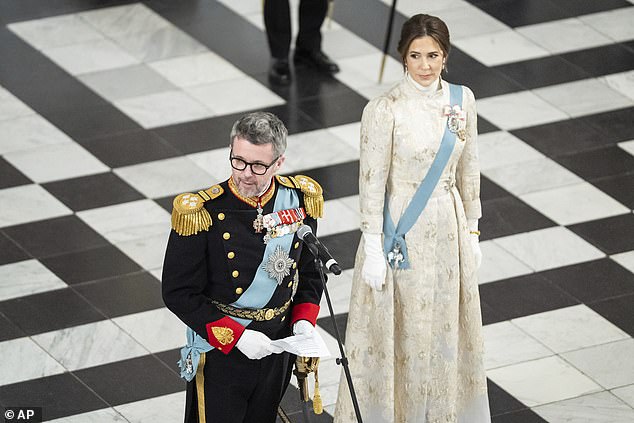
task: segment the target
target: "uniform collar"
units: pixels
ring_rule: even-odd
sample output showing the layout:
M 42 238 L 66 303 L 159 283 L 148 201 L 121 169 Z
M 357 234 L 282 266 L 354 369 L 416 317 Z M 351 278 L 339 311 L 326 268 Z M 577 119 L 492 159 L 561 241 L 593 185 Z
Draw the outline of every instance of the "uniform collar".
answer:
M 234 182 L 232 177 L 229 177 L 228 184 L 230 191 L 239 199 L 245 203 L 253 207 L 263 207 L 270 201 L 274 194 L 275 190 L 275 179 L 276 178 L 272 177 L 269 186 L 261 196 L 257 197 L 246 197 L 241 195 L 238 190 Z

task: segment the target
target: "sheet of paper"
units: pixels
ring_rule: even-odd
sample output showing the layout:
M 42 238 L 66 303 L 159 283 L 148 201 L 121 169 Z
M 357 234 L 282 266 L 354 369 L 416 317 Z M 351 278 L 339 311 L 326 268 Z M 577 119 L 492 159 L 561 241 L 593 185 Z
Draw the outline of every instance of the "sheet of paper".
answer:
M 323 339 L 317 330 L 313 330 L 311 334 L 307 335 L 297 335 L 277 340 L 271 342 L 273 345 L 278 346 L 291 353 L 299 356 L 310 357 L 327 357 L 331 355 Z

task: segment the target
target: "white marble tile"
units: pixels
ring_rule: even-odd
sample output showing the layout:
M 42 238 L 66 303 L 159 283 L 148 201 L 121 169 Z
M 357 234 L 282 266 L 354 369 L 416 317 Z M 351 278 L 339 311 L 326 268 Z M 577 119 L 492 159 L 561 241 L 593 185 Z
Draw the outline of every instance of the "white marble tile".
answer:
M 584 80 L 550 86 L 533 90 L 533 93 L 567 114 L 572 117 L 576 117 L 608 111 L 631 106 L 634 104 L 633 100 L 610 88 L 600 81 L 596 79 L 588 79 Z
M 187 158 L 196 164 L 199 168 L 203 169 L 212 176 L 208 182 L 209 186 L 227 179 L 231 174 L 231 168 L 229 160 L 230 148 L 226 147 L 187 155 Z M 281 167 L 281 174 L 285 174 L 286 170 L 285 163 Z
M 166 226 L 165 233 L 134 240 L 116 243 L 116 246 L 133 260 L 145 269 L 151 270 L 161 268 L 163 264 L 164 256 L 169 235 L 169 226 Z
M 622 266 L 634 273 L 634 250 L 628 251 L 610 256 L 611 259 L 618 263 Z
M 618 146 L 627 152 L 633 155 L 634 155 L 634 140 L 630 140 L 632 141 L 629 141 L 618 143 Z
M 543 57 L 548 56 L 549 52 L 537 45 L 512 29 L 508 29 L 500 31 L 456 40 L 454 43 L 458 48 L 485 65 L 489 66 L 493 66 Z
M 628 337 L 628 339 L 570 352 L 561 355 L 562 357 L 582 372 L 590 377 L 605 388 L 610 389 L 634 383 L 634 359 L 634 339 Z
M 14 23 L 8 25 L 9 29 L 38 50 L 41 50 L 104 39 L 103 35 L 75 15 L 70 14 Z
M 629 405 L 634 409 L 634 384 L 631 385 L 614 389 L 611 392 L 616 396 Z
M 106 408 L 98 410 L 70 416 L 52 420 L 46 420 L 52 423 L 100 423 L 123 422 L 129 422 L 112 408 Z
M 114 105 L 146 129 L 164 126 L 185 122 L 203 119 L 214 116 L 214 112 L 186 93 L 179 90 L 168 91 L 115 101 Z
M 604 257 L 605 254 L 566 228 L 562 227 L 553 227 L 499 238 L 492 241 L 538 272 L 539 271 L 592 260 Z
M 273 106 L 285 104 L 285 100 L 255 80 L 249 77 L 243 77 L 230 80 L 221 81 L 209 84 L 185 88 L 186 92 L 215 113 L 221 115 L 235 113 L 246 110 L 261 109 Z
M 143 423 L 174 422 L 182 420 L 185 407 L 185 391 L 152 398 L 140 401 L 118 405 L 114 408 L 123 415 L 128 423 Z
M 319 225 L 318 230 L 320 236 L 325 236 L 355 230 L 359 228 L 360 219 L 359 214 L 348 207 L 343 201 L 337 199 L 335 200 L 326 200 L 324 206 L 324 217 L 319 220 Z M 351 246 L 349 247 L 356 250 L 356 246 Z
M 251 0 L 218 0 L 218 2 L 229 8 L 238 14 L 243 16 L 256 13 L 262 13 L 262 3 Z
M 28 337 L 27 337 L 0 342 L 0 370 L 2 385 L 6 385 L 39 378 L 61 373 L 65 371 L 63 367 Z
M 78 414 L 48 421 L 51 423 L 102 423 L 125 422 L 129 422 L 112 408 L 105 408 L 89 412 Z
M 290 173 L 300 170 L 315 168 L 358 160 L 359 156 L 358 150 L 350 146 L 326 130 L 323 129 L 295 134 L 288 137 L 286 155 L 287 159 L 284 165 L 284 171 Z
M 77 78 L 94 91 L 111 102 L 117 100 L 138 97 L 151 94 L 175 90 L 177 88 L 164 78 L 145 65 L 141 64 L 127 67 L 81 75 Z
M 4 205 L 0 210 L 0 227 L 11 226 L 29 222 L 72 214 L 72 211 L 43 188 L 39 185 L 32 184 L 9 188 L 0 190 L 0 204 Z
M 599 393 L 587 395 L 563 401 L 537 407 L 532 410 L 544 419 L 549 422 L 584 423 L 626 423 L 634 421 L 634 409 L 633 409 L 608 392 L 599 392 Z
M 132 186 L 147 197 L 152 198 L 159 198 L 171 195 L 194 191 L 211 186 L 214 182 L 212 177 L 187 157 L 177 157 L 118 168 L 113 171 Z
M 509 278 L 534 272 L 530 267 L 523 263 L 507 251 L 502 248 L 491 240 L 479 242 L 482 253 L 482 263 L 479 272 L 479 283 L 481 284 Z
M 339 60 L 340 72 L 335 75 L 336 79 L 368 98 L 372 98 L 377 95 L 388 91 L 392 86 L 403 78 L 404 73 L 402 64 L 390 56 L 386 57 L 382 83 L 378 84 L 383 54 L 378 49 L 375 53 L 343 59 Z
M 616 41 L 629 41 L 634 38 L 634 25 L 631 24 L 634 22 L 634 7 L 616 9 L 609 11 L 585 15 L 579 17 L 580 20 Z
M 46 145 L 51 145 L 74 142 L 73 140 L 39 115 L 31 115 L 7 120 L 0 120 L 0 133 L 4 135 L 0 139 L 0 154 L 4 154 L 16 151 L 28 150 Z
M 603 45 L 611 44 L 612 40 L 576 18 L 563 19 L 537 24 L 519 27 L 515 29 L 520 34 L 552 53 L 563 53 L 578 50 L 586 49 Z
M 589 183 L 583 183 L 530 193 L 520 196 L 520 199 L 560 225 L 568 225 L 627 213 L 631 210 Z
M 485 363 L 486 369 L 492 369 L 555 355 L 552 351 L 509 321 L 505 321 L 489 325 L 483 327 L 483 336 L 485 344 Z
M 630 100 L 634 100 L 634 70 L 630 71 L 612 74 L 598 78 L 601 81 L 606 84 L 612 89 L 617 92 L 623 95 L 628 97 Z
M 129 35 L 142 32 L 152 32 L 170 26 L 170 23 L 141 3 L 134 3 L 134 4 L 104 8 L 78 13 L 79 18 L 109 37 L 115 37 L 125 35 Z
M 76 76 L 82 74 L 129 66 L 140 62 L 110 40 L 100 40 L 90 42 L 83 43 L 48 49 L 44 50 L 43 53 L 69 73 Z
M 586 376 L 557 356 L 553 356 L 494 369 L 488 370 L 487 375 L 492 381 L 524 404 L 530 407 L 576 397 L 582 395 L 599 391 L 603 389 Z
M 347 29 L 341 28 L 340 29 L 327 31 L 322 34 L 322 48 L 332 59 L 336 60 L 371 54 L 376 52 L 376 48 L 365 40 Z
M 7 264 L 0 266 L 0 301 L 63 288 L 68 287 L 65 283 L 37 260 L 33 259 Z
M 351 210 L 356 214 L 354 215 L 360 216 L 360 210 L 359 197 L 358 195 L 354 195 L 352 196 L 348 196 L 340 198 L 339 200 Z M 359 228 L 354 228 L 357 229 Z
M 90 153 L 78 144 L 74 143 L 64 143 L 52 145 L 42 146 L 34 150 L 20 151 L 5 154 L 5 159 L 33 181 L 40 183 L 83 176 L 110 171 L 110 169 Z
M 162 268 L 157 268 L 159 269 L 154 269 L 149 271 L 149 273 L 153 275 L 157 280 L 161 281 L 162 279 Z
M 133 339 L 117 326 L 108 320 L 82 325 L 45 333 L 33 336 L 32 339 L 67 369 L 71 371 L 127 359 L 148 354 L 148 352 Z
M 482 171 L 482 174 L 508 191 L 518 196 L 534 192 L 582 183 L 583 179 L 578 176 L 549 158 L 544 157 L 524 162 L 493 168 L 488 168 Z
M 466 2 L 456 7 L 448 8 L 440 11 L 435 15 L 442 19 L 450 29 L 451 42 L 455 44 L 458 40 L 486 34 L 499 32 L 508 31 L 509 27 L 489 14 L 474 6 Z M 421 7 L 420 2 L 418 2 L 417 13 L 421 13 Z M 425 6 L 425 13 L 427 13 L 427 7 Z
M 411 16 L 420 13 L 432 13 L 442 17 L 446 13 L 447 9 L 462 8 L 466 7 L 469 4 L 463 0 L 431 0 L 425 1 L 424 5 L 418 0 L 401 0 L 397 2 L 397 10 L 404 14 L 406 16 Z M 386 5 L 391 6 L 393 0 L 382 0 Z
M 229 62 L 216 54 L 208 51 L 204 53 L 173 58 L 149 63 L 150 67 L 177 87 L 185 87 L 202 85 L 210 83 L 243 77 L 246 75 Z
M 556 353 L 560 353 L 629 338 L 630 336 L 584 304 L 573 306 L 514 319 L 512 323 L 545 345 Z
M 354 269 L 346 269 L 339 275 L 328 274 L 328 279 L 327 286 L 333 308 L 333 312 L 337 315 L 338 314 L 347 313 L 349 309 L 352 281 Z M 318 318 L 326 318 L 330 319 L 330 315 L 325 294 L 324 293 L 321 300 Z M 339 327 L 342 337 L 345 328 Z M 335 354 L 338 350 L 330 350 L 331 354 Z
M 78 212 L 77 216 L 112 243 L 128 241 L 164 233 L 170 229 L 170 214 L 152 200 L 146 199 Z
M 478 101 L 478 114 L 500 128 L 509 130 L 538 125 L 568 119 L 568 115 L 561 110 L 555 107 L 542 99 L 532 92 L 528 91 L 514 93 L 485 98 Z
M 354 149 L 359 153 L 360 145 L 360 130 L 361 126 L 360 121 L 352 123 L 328 128 L 328 132 L 333 134 L 342 141 Z
M 111 320 L 133 337 L 138 342 L 151 352 L 155 353 L 163 351 L 182 347 L 186 341 L 186 326 L 171 312 L 166 307 L 154 310 L 118 317 Z
M 152 32 L 146 32 L 130 34 L 114 37 L 113 40 L 123 49 L 138 60 L 142 62 L 149 62 L 181 56 L 191 55 L 208 51 L 206 47 L 178 28 L 170 24 L 170 25 Z
M 495 131 L 478 136 L 478 144 L 480 164 L 481 170 L 491 169 L 502 165 L 507 166 L 545 157 L 544 155 L 529 145 L 513 135 L 505 131 Z
M 12 119 L 25 116 L 34 115 L 35 113 L 33 110 L 13 95 L 8 91 L 1 87 L 0 88 L 0 121 Z

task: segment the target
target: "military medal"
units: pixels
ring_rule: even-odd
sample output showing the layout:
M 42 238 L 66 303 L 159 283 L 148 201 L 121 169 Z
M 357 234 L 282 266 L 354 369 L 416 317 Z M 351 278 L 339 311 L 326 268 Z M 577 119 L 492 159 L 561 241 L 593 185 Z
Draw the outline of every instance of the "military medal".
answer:
M 276 280 L 278 285 L 281 285 L 284 278 L 290 274 L 290 270 L 294 262 L 293 258 L 290 258 L 288 252 L 278 245 L 273 253 L 269 255 L 268 261 L 262 268 L 268 273 L 269 277 Z
M 463 129 L 461 129 L 461 121 L 465 121 L 465 113 L 458 104 L 452 107 L 447 105 L 445 106 L 443 111 L 443 115 L 447 117 L 447 126 L 450 132 L 456 134 L 460 141 L 466 141 L 466 131 Z
M 259 201 L 258 200 L 257 207 L 257 216 L 253 222 L 253 229 L 254 227 L 256 233 L 261 233 L 264 228 L 263 213 L 262 215 L 263 209 Z
M 396 243 L 392 251 L 390 251 L 387 255 L 388 262 L 392 265 L 393 268 L 398 268 L 400 264 L 400 263 L 404 261 L 404 257 L 400 250 L 400 244 Z

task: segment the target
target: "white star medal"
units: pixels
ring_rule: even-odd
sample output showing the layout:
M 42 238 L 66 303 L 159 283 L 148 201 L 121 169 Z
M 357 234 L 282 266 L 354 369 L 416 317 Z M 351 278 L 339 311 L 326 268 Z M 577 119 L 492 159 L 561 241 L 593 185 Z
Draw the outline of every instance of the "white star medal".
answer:
M 278 285 L 281 285 L 284 278 L 290 274 L 290 270 L 294 261 L 282 247 L 278 245 L 273 253 L 269 256 L 268 261 L 262 268 L 268 273 L 269 277 L 276 280 Z

